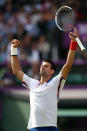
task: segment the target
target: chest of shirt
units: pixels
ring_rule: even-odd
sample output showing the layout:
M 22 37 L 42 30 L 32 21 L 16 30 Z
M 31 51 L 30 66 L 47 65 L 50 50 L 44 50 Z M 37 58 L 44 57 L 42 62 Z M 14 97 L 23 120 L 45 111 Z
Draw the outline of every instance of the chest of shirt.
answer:
M 49 90 L 51 90 L 49 91 L 57 89 L 56 85 L 52 82 L 46 83 L 48 82 L 46 82 L 42 84 L 41 85 L 38 81 L 38 83 L 34 83 L 31 88 L 32 89 L 31 92 L 41 92 Z

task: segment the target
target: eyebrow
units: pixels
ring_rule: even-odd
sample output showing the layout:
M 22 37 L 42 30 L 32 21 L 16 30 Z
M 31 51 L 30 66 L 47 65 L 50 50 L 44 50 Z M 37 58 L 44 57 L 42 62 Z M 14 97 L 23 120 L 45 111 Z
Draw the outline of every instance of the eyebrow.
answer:
M 49 63 L 49 66 L 47 62 L 44 66 L 49 67 L 50 65 Z M 42 63 L 41 66 L 43 65 Z
M 48 66 L 48 64 L 44 64 L 44 66 Z M 43 65 L 42 63 L 41 67 Z

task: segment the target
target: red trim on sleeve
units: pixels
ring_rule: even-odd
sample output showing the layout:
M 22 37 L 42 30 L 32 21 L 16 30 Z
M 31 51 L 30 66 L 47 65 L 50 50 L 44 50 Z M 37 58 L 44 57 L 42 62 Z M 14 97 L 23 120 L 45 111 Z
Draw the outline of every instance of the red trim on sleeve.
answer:
M 61 82 L 64 78 L 63 75 L 60 79 L 59 84 L 57 90 L 57 97 L 59 95 L 59 91 L 61 83 Z

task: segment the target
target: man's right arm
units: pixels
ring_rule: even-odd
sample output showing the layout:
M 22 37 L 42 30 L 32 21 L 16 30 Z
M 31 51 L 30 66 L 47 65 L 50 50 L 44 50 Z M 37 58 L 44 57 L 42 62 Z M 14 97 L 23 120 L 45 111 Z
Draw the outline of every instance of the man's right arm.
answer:
M 23 81 L 23 77 L 24 73 L 21 68 L 19 60 L 16 52 L 15 49 L 17 50 L 18 45 L 19 47 L 20 42 L 18 40 L 14 39 L 11 41 L 11 64 L 13 72 L 19 80 Z
M 11 56 L 11 64 L 13 72 L 18 79 L 22 81 L 23 81 L 23 77 L 24 73 L 21 68 L 20 63 L 18 59 L 18 56 Z

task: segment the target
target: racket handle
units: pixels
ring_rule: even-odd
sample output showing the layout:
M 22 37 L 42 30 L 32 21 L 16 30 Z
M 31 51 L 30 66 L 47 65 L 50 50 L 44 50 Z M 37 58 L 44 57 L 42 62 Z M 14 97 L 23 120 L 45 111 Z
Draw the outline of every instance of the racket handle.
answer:
M 85 49 L 82 43 L 78 37 L 76 37 L 76 40 L 81 50 L 81 51 L 85 50 Z

